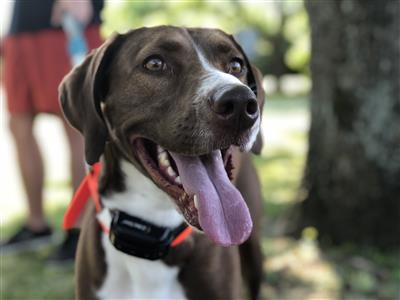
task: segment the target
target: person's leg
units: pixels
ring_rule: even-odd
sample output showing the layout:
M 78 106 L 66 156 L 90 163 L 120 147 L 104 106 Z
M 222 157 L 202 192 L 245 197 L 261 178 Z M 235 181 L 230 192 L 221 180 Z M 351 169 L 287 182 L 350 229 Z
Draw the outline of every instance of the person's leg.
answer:
M 83 138 L 79 132 L 74 129 L 68 124 L 63 119 L 63 123 L 65 130 L 70 150 L 70 164 L 72 185 L 73 191 L 76 191 L 80 184 L 85 174 L 84 159 L 84 147 Z
M 43 201 L 42 197 L 43 189 L 44 173 L 42 157 L 36 140 L 33 133 L 34 115 L 29 113 L 22 113 L 20 114 L 15 114 L 10 116 L 9 124 L 10 130 L 14 139 L 17 153 L 17 157 L 27 198 L 28 206 L 28 216 L 26 226 L 33 231 L 40 231 L 47 227 L 47 223 L 43 211 Z
M 62 120 L 63 122 L 67 138 L 70 150 L 70 162 L 72 187 L 74 192 L 75 192 L 83 178 L 85 174 L 84 161 L 84 150 L 83 139 L 79 133 L 73 129 L 67 124 L 65 120 Z M 79 235 L 79 229 L 73 229 L 67 230 L 63 241 L 57 249 L 48 257 L 47 262 L 53 264 L 61 264 L 73 260 L 75 256 Z M 80 226 L 78 221 L 77 227 Z

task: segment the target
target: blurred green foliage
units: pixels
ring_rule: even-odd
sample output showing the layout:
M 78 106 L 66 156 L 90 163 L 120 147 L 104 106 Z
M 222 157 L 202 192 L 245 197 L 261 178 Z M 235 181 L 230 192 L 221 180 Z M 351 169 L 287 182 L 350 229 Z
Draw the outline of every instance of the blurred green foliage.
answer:
M 264 73 L 279 76 L 289 73 L 307 73 L 310 54 L 308 21 L 302 0 L 284 2 L 276 1 L 254 2 L 224 1 L 200 1 L 109 1 L 103 13 L 105 22 L 103 31 L 106 36 L 110 35 L 113 31 L 123 32 L 129 29 L 145 26 L 170 25 L 193 27 L 219 28 L 237 36 L 251 58 Z

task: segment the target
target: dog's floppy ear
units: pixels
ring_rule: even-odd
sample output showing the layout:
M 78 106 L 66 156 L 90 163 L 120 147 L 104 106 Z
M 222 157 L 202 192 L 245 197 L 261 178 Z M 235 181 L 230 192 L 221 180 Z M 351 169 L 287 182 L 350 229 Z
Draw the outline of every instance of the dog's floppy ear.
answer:
M 103 119 L 100 106 L 100 102 L 104 100 L 108 89 L 108 82 L 107 78 L 112 60 L 123 39 L 122 35 L 115 34 L 102 45 L 91 53 L 82 64 L 75 68 L 64 78 L 59 87 L 59 91 L 61 106 L 65 116 L 69 123 L 83 134 L 85 142 L 85 156 L 87 163 L 91 165 L 98 161 L 103 152 L 107 138 L 107 129 Z
M 236 46 L 242 53 L 244 57 L 245 62 L 248 68 L 247 79 L 247 83 L 256 96 L 258 102 L 260 106 L 260 112 L 262 112 L 264 104 L 265 98 L 265 94 L 262 82 L 263 80 L 263 76 L 260 70 L 249 62 L 247 56 L 242 48 L 232 35 L 230 37 Z M 260 130 L 254 143 L 251 149 L 252 152 L 256 154 L 260 154 L 263 146 L 263 140 L 261 130 Z

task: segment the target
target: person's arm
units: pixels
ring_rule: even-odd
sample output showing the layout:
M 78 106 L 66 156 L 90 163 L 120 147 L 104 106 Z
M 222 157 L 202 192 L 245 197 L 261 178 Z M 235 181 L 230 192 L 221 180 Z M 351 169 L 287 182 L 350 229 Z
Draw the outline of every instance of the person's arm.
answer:
M 51 21 L 53 25 L 57 26 L 61 25 L 62 19 L 64 13 L 68 13 L 72 15 L 75 19 L 85 26 L 91 21 L 93 14 L 93 8 L 91 0 L 70 1 L 72 0 L 57 0 L 54 2 Z

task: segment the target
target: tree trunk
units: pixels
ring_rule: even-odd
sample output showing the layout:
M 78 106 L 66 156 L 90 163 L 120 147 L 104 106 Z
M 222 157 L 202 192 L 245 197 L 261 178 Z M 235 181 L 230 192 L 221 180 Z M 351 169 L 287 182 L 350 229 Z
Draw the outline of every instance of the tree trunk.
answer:
M 399 71 L 400 39 L 400 0 L 358 0 L 314 1 L 309 0 L 306 4 L 309 15 L 312 34 L 312 53 L 311 66 L 313 87 L 311 101 L 311 112 L 312 118 L 309 136 L 309 149 L 304 179 L 304 197 L 300 207 L 300 226 L 316 226 L 321 239 L 336 243 L 354 242 L 378 246 L 385 248 L 400 244 L 400 75 Z

